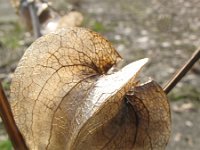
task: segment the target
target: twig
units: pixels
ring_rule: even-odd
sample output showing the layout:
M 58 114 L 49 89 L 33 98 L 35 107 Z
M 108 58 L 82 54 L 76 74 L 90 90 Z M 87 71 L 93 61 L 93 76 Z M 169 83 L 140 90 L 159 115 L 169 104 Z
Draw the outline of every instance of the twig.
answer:
M 34 35 L 36 39 L 40 37 L 41 35 L 40 28 L 40 24 L 39 19 L 37 15 L 34 1 L 30 2 L 28 2 L 28 8 L 30 13 L 32 24 Z
M 168 94 L 176 85 L 185 75 L 192 67 L 199 59 L 200 57 L 200 48 L 198 48 L 192 55 L 190 59 L 181 67 L 177 73 L 175 73 L 173 77 L 168 81 L 164 87 L 165 94 L 166 93 Z
M 15 122 L 11 111 L 10 106 L 6 97 L 2 86 L 0 81 L 0 114 L 3 122 L 8 134 L 11 141 L 15 150 L 28 150 L 26 146 L 25 142 L 17 127 Z

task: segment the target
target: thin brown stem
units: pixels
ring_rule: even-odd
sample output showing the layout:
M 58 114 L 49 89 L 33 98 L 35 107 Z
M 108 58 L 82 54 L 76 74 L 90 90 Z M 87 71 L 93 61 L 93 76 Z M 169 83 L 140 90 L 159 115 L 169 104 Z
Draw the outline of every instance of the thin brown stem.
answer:
M 34 34 L 35 38 L 36 39 L 40 37 L 41 35 L 40 28 L 40 24 L 39 19 L 36 12 L 35 2 L 34 1 L 28 4 L 28 8 L 30 13 L 32 24 Z
M 15 150 L 28 150 L 28 148 L 27 148 L 24 140 L 17 127 L 15 122 L 11 111 L 10 106 L 7 99 L 2 86 L 0 81 L 0 114 L 3 122 L 8 134 L 11 141 Z
M 199 59 L 200 57 L 200 48 L 198 48 L 192 55 L 190 59 L 176 72 L 172 78 L 168 81 L 164 87 L 165 94 L 166 93 L 168 94 L 177 84 L 185 75 L 192 67 Z

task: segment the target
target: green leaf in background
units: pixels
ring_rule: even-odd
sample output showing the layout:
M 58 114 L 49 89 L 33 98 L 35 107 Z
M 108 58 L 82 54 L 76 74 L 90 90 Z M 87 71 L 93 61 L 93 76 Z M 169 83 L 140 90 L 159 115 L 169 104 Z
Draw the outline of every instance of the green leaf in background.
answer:
M 12 150 L 12 145 L 10 141 L 8 140 L 4 141 L 1 141 L 0 144 L 0 150 Z

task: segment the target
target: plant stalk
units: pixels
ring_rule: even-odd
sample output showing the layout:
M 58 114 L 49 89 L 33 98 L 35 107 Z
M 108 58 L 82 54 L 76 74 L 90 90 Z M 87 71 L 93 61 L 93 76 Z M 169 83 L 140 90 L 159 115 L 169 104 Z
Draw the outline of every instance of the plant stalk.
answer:
M 33 2 L 29 2 L 28 4 L 28 8 L 30 13 L 32 24 L 34 35 L 35 39 L 39 38 L 41 35 L 40 28 L 40 24 L 39 19 L 36 12 L 36 9 L 34 1 Z
M 178 70 L 166 84 L 163 89 L 164 89 L 165 93 L 168 94 L 177 84 L 186 74 L 199 59 L 200 57 L 200 48 L 198 48 L 192 55 L 190 59 Z
M 0 81 L 0 115 L 2 119 L 4 125 L 11 141 L 13 146 L 15 150 L 28 150 L 28 149 L 22 136 L 17 127 L 13 117 L 9 103 L 5 94 L 2 86 Z

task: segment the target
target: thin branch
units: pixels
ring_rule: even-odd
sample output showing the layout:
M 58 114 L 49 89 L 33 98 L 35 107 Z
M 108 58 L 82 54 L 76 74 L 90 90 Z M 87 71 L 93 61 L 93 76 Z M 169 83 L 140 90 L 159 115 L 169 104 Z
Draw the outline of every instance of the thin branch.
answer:
M 198 48 L 192 55 L 190 59 L 181 67 L 177 73 L 175 73 L 173 77 L 168 81 L 164 87 L 165 94 L 166 93 L 168 94 L 176 85 L 185 75 L 192 67 L 199 59 L 200 57 L 200 48 Z
M 15 150 L 28 150 L 28 148 L 27 148 L 24 140 L 17 127 L 12 114 L 11 109 L 5 94 L 2 86 L 0 81 L 0 114 L 4 125 Z
M 35 2 L 34 1 L 32 2 L 28 2 L 28 8 L 30 13 L 32 24 L 34 35 L 36 39 L 40 37 L 41 35 L 40 28 L 40 24 L 39 19 L 36 12 Z

